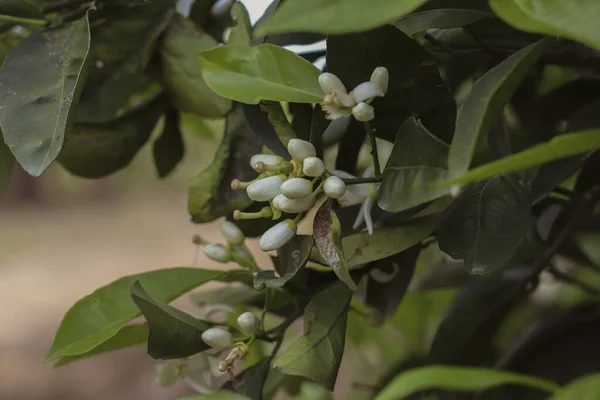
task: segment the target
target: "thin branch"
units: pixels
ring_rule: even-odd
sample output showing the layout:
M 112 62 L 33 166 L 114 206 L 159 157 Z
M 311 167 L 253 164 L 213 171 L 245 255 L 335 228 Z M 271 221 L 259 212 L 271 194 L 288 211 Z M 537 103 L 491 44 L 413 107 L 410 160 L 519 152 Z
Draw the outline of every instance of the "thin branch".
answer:
M 24 18 L 20 17 L 13 16 L 7 15 L 0 15 L 0 22 L 6 22 L 23 25 L 31 25 L 41 27 L 45 27 L 48 23 L 48 21 L 41 19 Z
M 381 178 L 375 177 L 366 177 L 364 178 L 354 178 L 342 179 L 342 180 L 346 185 L 350 185 L 368 183 L 379 183 L 381 182 Z
M 364 124 L 367 133 L 370 139 L 371 149 L 371 155 L 372 155 L 375 172 L 374 174 L 376 178 L 381 178 L 381 171 L 380 167 L 377 147 L 376 138 L 372 128 L 370 122 L 365 122 Z

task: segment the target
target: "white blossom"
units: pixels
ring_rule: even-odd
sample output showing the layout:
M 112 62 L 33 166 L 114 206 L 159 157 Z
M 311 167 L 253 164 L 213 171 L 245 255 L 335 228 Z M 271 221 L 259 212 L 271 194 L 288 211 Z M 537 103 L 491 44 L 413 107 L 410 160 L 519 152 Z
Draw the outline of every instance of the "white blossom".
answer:
M 223 235 L 229 243 L 235 246 L 241 245 L 245 241 L 245 237 L 242 231 L 235 224 L 231 222 L 226 220 L 221 224 L 220 229 Z
M 325 180 L 323 188 L 325 193 L 328 197 L 336 199 L 341 198 L 345 194 L 346 190 L 346 186 L 344 182 L 339 177 L 335 176 L 330 176 Z
M 376 67 L 371 76 L 370 81 L 377 84 L 383 91 L 384 95 L 387 93 L 389 81 L 389 74 L 387 68 L 383 67 Z
M 201 336 L 202 340 L 209 346 L 215 349 L 223 350 L 231 346 L 233 339 L 231 333 L 221 328 L 213 327 L 215 328 L 210 328 L 203 332 Z
M 292 178 L 285 181 L 281 186 L 281 193 L 286 197 L 291 199 L 300 198 L 307 196 L 312 193 L 313 186 L 312 182 L 306 179 L 302 178 Z
M 287 149 L 293 159 L 298 161 L 302 161 L 308 157 L 316 157 L 316 150 L 313 144 L 304 140 L 293 138 L 288 142 Z
M 248 195 L 252 200 L 261 202 L 264 201 L 269 201 L 282 192 L 280 191 L 281 184 L 285 181 L 279 176 L 270 176 L 251 183 L 246 189 Z
M 303 173 L 310 177 L 318 177 L 322 175 L 325 171 L 325 166 L 323 162 L 320 158 L 316 157 L 307 157 L 303 162 Z
M 282 194 L 280 194 L 273 199 L 272 203 L 274 207 L 284 212 L 292 214 L 297 213 L 305 212 L 313 207 L 315 203 L 315 199 L 311 194 L 301 198 L 293 199 L 288 198 Z
M 222 263 L 228 263 L 231 259 L 231 255 L 229 251 L 223 246 L 219 244 L 208 244 L 203 247 L 204 254 L 210 259 Z
M 259 244 L 261 250 L 266 251 L 276 250 L 280 248 L 290 241 L 296 235 L 297 225 L 293 220 L 288 219 L 278 223 L 265 232 L 261 237 Z
M 259 319 L 251 312 L 245 312 L 238 317 L 237 322 L 242 332 L 248 335 L 253 335 L 257 330 L 259 326 Z
M 381 87 L 377 84 L 369 81 L 370 82 L 364 82 L 360 84 L 353 90 L 351 94 L 353 98 L 356 103 L 360 103 L 365 101 L 371 98 L 378 97 L 384 97 L 384 92 Z
M 266 154 L 257 154 L 252 156 L 250 161 L 250 165 L 256 172 L 261 172 L 260 163 L 269 166 L 274 166 L 278 165 L 285 160 L 281 157 L 276 155 Z
M 375 116 L 374 113 L 374 108 L 370 105 L 364 102 L 360 102 L 356 106 L 352 108 L 352 114 L 357 121 L 363 122 L 367 122 L 373 120 Z

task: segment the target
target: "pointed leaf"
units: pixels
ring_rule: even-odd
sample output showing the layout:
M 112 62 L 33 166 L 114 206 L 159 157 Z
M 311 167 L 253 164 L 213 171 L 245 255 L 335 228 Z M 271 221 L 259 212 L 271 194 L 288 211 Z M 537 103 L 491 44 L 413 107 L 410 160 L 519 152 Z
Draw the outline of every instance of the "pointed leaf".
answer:
M 257 289 L 263 289 L 264 287 L 281 288 L 285 286 L 288 282 L 296 277 L 299 271 L 305 266 L 309 256 L 313 247 L 314 241 L 312 237 L 307 235 L 297 235 L 287 244 L 278 250 L 278 266 L 277 271 L 280 276 L 275 278 L 273 271 L 261 271 L 256 274 L 254 281 L 254 287 Z
M 425 0 L 407 0 L 403 1 L 373 0 L 366 2 L 362 0 L 328 0 L 325 5 L 322 0 L 288 0 L 278 8 L 272 16 L 258 26 L 256 30 L 256 35 L 264 36 L 269 33 L 290 32 L 307 32 L 342 33 L 363 31 L 380 26 L 397 19 L 409 13 L 427 1 Z
M 157 301 L 146 292 L 139 281 L 135 281 L 130 288 L 132 299 L 141 311 L 147 322 L 149 331 L 148 340 L 148 354 L 155 359 L 174 359 L 188 357 L 210 348 L 201 338 L 202 333 L 213 326 L 171 306 Z
M 222 281 L 233 281 L 238 280 L 246 282 L 251 281 L 251 273 L 245 270 L 217 271 L 194 268 L 179 267 L 153 271 L 124 277 L 96 290 L 91 294 L 81 299 L 70 308 L 65 315 L 57 331 L 51 346 L 43 360 L 48 361 L 66 356 L 70 356 L 84 354 L 114 336 L 131 320 L 140 315 L 139 310 L 131 298 L 130 289 L 132 283 L 139 280 L 153 297 L 159 301 L 167 303 L 196 287 L 202 284 L 213 280 Z
M 274 367 L 286 374 L 302 376 L 309 379 L 331 391 L 334 387 L 344 348 L 347 313 L 352 293 L 343 282 L 336 282 L 312 298 L 305 311 L 304 324 L 304 333 L 294 342 L 275 360 Z
M 347 261 L 344 255 L 341 233 L 341 226 L 338 217 L 331 208 L 331 200 L 329 199 L 321 205 L 314 218 L 313 225 L 313 235 L 316 247 L 323 258 L 329 266 L 331 266 L 338 278 L 346 284 L 352 290 L 356 290 L 356 285 L 349 273 Z
M 531 210 L 531 196 L 529 184 L 520 175 L 498 176 L 484 182 L 480 182 L 466 188 L 456 201 L 447 209 L 439 220 L 436 235 L 441 250 L 455 259 L 463 259 L 469 274 L 484 274 L 505 264 L 513 255 L 526 237 L 529 230 Z
M 209 87 L 219 95 L 244 103 L 256 104 L 261 100 L 285 101 L 305 103 L 319 103 L 322 99 L 323 93 L 318 83 L 318 78 L 320 70 L 301 57 L 290 51 L 280 47 L 268 44 L 262 44 L 254 47 L 235 45 L 226 45 L 201 52 L 199 56 L 203 76 Z
M 18 44 L 8 55 L 0 68 L 0 123 L 5 141 L 21 165 L 30 175 L 37 176 L 41 175 L 57 156 L 61 150 L 66 135 L 70 133 L 79 99 L 86 77 L 86 69 L 85 65 L 90 45 L 90 31 L 88 18 L 86 16 L 78 20 L 48 30 L 35 32 Z
M 466 368 L 443 366 L 432 366 L 413 369 L 403 373 L 392 380 L 374 400 L 399 400 L 428 389 L 440 389 L 470 392 L 478 391 L 504 385 L 520 385 L 534 387 L 552 393 L 556 391 L 559 387 L 556 383 L 535 377 L 514 373 L 481 368 Z
M 527 169 L 534 167 L 556 160 L 579 154 L 587 153 L 600 149 L 600 130 L 596 129 L 590 129 L 570 133 L 558 136 L 547 142 L 532 147 L 528 149 L 515 154 L 478 167 L 456 177 L 440 182 L 439 185 L 447 186 L 455 184 L 464 184 L 490 178 L 494 176 Z
M 448 153 L 448 146 L 429 133 L 415 118 L 411 117 L 405 121 L 399 131 L 389 160 L 383 172 L 382 183 L 379 190 L 378 199 L 378 205 L 387 212 L 399 212 L 436 199 L 447 194 L 448 188 L 436 186 L 435 183 L 446 179 L 448 175 L 445 161 Z
M 474 10 L 464 9 L 455 9 L 449 8 L 447 9 L 437 9 L 413 13 L 408 15 L 393 23 L 394 26 L 410 36 L 427 29 L 449 29 L 461 27 L 491 16 L 489 13 Z
M 228 44 L 243 45 L 249 46 L 252 33 L 252 26 L 248 12 L 248 11 L 242 2 L 235 2 L 230 11 L 231 17 L 235 24 L 231 29 L 227 42 Z
M 289 160 L 290 156 L 285 145 L 284 146 L 276 129 L 270 121 L 269 115 L 269 111 L 273 109 L 270 105 L 280 104 L 275 102 L 261 102 L 258 104 L 243 104 L 244 115 L 248 124 L 252 130 L 263 143 L 267 147 L 275 154 L 283 157 Z M 265 103 L 269 105 L 264 106 Z
M 549 400 L 594 400 L 600 392 L 600 373 L 594 373 L 581 377 L 570 382 L 565 386 L 559 389 Z
M 148 338 L 148 326 L 145 324 L 126 325 L 115 335 L 109 339 L 87 352 L 76 356 L 65 356 L 60 358 L 53 367 L 63 366 L 72 362 L 87 358 L 100 354 L 121 349 L 135 346 L 145 344 Z
M 515 53 L 477 80 L 458 111 L 455 133 L 451 145 L 448 157 L 448 165 L 451 175 L 455 176 L 465 173 L 470 167 L 478 141 L 485 136 L 492 125 L 500 115 L 507 103 L 521 82 L 528 74 L 544 50 L 552 39 L 546 38 Z
M 163 131 L 160 137 L 153 143 L 153 153 L 155 164 L 159 177 L 163 178 L 173 171 L 173 170 L 182 159 L 184 155 L 184 144 L 180 127 L 180 114 L 176 109 L 172 108 L 166 111 L 165 117 Z
M 266 380 L 269 373 L 271 358 L 266 358 L 251 367 L 245 370 L 223 386 L 223 389 L 229 389 L 247 397 L 252 400 L 263 400 L 263 388 Z

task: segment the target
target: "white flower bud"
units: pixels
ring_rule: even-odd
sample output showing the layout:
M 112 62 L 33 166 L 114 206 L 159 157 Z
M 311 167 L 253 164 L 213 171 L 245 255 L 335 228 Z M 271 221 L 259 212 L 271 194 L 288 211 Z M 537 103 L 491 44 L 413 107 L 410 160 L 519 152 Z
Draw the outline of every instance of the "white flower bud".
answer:
M 303 162 L 303 173 L 310 177 L 318 177 L 322 175 L 325 171 L 325 167 L 323 162 L 320 158 L 316 157 L 307 157 Z
M 240 327 L 242 332 L 248 335 L 253 335 L 257 330 L 259 326 L 259 321 L 257 317 L 251 312 L 245 312 L 238 317 L 237 322 Z
M 261 172 L 257 166 L 258 162 L 268 166 L 274 166 L 279 164 L 285 160 L 281 157 L 276 155 L 264 154 L 257 154 L 252 156 L 250 161 L 250 165 L 256 172 Z
M 220 228 L 223 235 L 226 238 L 227 242 L 233 245 L 240 245 L 244 242 L 245 238 L 243 233 L 235 224 L 231 222 L 226 220 L 221 224 Z
M 321 74 L 318 79 L 321 88 L 325 94 L 334 93 L 347 93 L 345 86 L 337 76 L 331 73 L 326 72 Z
M 367 99 L 379 96 L 380 97 L 384 96 L 384 93 L 382 89 L 379 85 L 372 82 L 363 82 L 354 89 L 351 94 L 356 103 L 360 103 L 366 101 Z
M 276 250 L 280 248 L 290 241 L 296 235 L 297 225 L 293 220 L 287 219 L 273 226 L 263 234 L 259 242 L 260 250 L 267 251 Z
M 352 113 L 355 119 L 361 122 L 366 122 L 371 121 L 374 117 L 374 108 L 366 103 L 362 102 L 352 108 Z
M 312 157 L 316 156 L 316 150 L 313 144 L 304 140 L 293 138 L 288 142 L 287 149 L 290 154 L 294 160 L 301 161 L 308 157 Z
M 290 199 L 302 198 L 312 193 L 312 182 L 306 179 L 300 178 L 292 178 L 285 181 L 281 186 L 281 193 L 286 197 Z
M 301 198 L 295 199 L 290 199 L 281 194 L 274 198 L 272 202 L 274 207 L 284 212 L 289 213 L 300 213 L 308 210 L 312 208 L 315 204 L 315 200 L 312 194 Z
M 331 198 L 336 199 L 341 198 L 345 194 L 346 190 L 346 186 L 342 179 L 336 176 L 330 176 L 325 180 L 324 185 L 324 191 L 327 196 Z
M 374 70 L 371 76 L 370 81 L 378 85 L 382 90 L 384 94 L 387 93 L 389 81 L 389 74 L 387 68 L 383 67 L 378 67 L 374 69 Z
M 231 346 L 233 340 L 231 333 L 220 328 L 210 328 L 202 333 L 201 338 L 207 345 L 211 347 L 219 350 L 223 350 Z
M 229 251 L 219 244 L 206 244 L 203 249 L 206 256 L 212 260 L 222 263 L 226 263 L 231 260 L 231 256 Z
M 174 385 L 180 377 L 181 366 L 183 366 L 181 362 L 177 361 L 168 361 L 156 367 L 156 381 L 161 387 L 166 388 L 170 388 L 174 386 Z
M 261 202 L 264 201 L 269 201 L 279 194 L 281 193 L 280 187 L 283 182 L 282 178 L 278 176 L 271 176 L 259 180 L 254 182 L 248 186 L 246 190 L 248 195 L 252 200 Z

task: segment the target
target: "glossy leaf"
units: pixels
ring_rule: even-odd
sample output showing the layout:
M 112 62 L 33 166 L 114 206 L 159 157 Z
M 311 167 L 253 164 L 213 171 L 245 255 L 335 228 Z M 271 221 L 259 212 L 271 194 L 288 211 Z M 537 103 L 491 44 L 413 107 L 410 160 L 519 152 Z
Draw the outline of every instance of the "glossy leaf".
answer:
M 244 4 L 235 1 L 230 11 L 231 17 L 235 24 L 232 28 L 227 41 L 228 44 L 241 45 L 249 46 L 252 33 L 252 26 L 248 12 Z
M 263 388 L 266 380 L 269 373 L 271 358 L 265 358 L 256 364 L 240 373 L 232 380 L 226 383 L 223 387 L 223 389 L 230 389 L 252 400 L 263 400 Z
M 374 230 L 373 234 L 369 236 L 368 232 L 364 232 L 344 237 L 342 241 L 344 252 L 349 268 L 353 269 L 368 263 L 394 255 L 401 252 L 422 241 L 431 235 L 435 227 L 435 220 L 432 218 L 422 218 L 394 227 L 386 227 Z
M 139 310 L 131 298 L 130 291 L 131 284 L 136 281 L 140 281 L 145 288 L 156 300 L 167 303 L 196 287 L 204 283 L 214 280 L 220 281 L 251 280 L 251 274 L 247 271 L 217 271 L 194 268 L 187 268 L 180 267 L 153 271 L 124 277 L 96 290 L 73 305 L 65 315 L 57 331 L 51 346 L 43 360 L 48 361 L 63 357 L 83 354 L 100 345 L 115 335 L 131 320 L 140 315 Z
M 115 172 L 128 165 L 151 136 L 154 127 L 167 106 L 164 97 L 159 95 L 125 114 L 121 117 L 107 123 L 76 123 L 72 133 L 64 145 L 63 149 L 58 158 L 59 163 L 73 174 L 88 178 L 99 178 Z
M 161 39 L 160 48 L 162 75 L 162 81 L 174 104 L 178 109 L 208 118 L 221 118 L 231 109 L 231 100 L 223 98 L 212 91 L 205 82 L 198 64 L 197 54 L 204 50 L 217 47 L 218 43 L 207 33 L 196 27 L 195 23 L 177 14 L 169 25 Z
M 147 322 L 149 331 L 148 340 L 148 354 L 155 359 L 174 359 L 188 357 L 210 348 L 201 338 L 202 333 L 213 325 L 195 318 L 189 314 L 152 298 L 144 289 L 139 281 L 135 281 L 130 288 L 132 299 L 141 311 Z
M 480 11 L 464 9 L 456 9 L 448 8 L 446 9 L 436 9 L 413 13 L 408 15 L 393 23 L 394 26 L 402 31 L 407 35 L 411 36 L 427 29 L 448 29 L 461 27 L 491 16 L 490 14 Z
M 347 260 L 345 257 L 341 235 L 341 226 L 338 218 L 336 214 L 331 208 L 331 200 L 329 199 L 321 205 L 314 218 L 313 225 L 313 234 L 315 246 L 320 254 L 326 262 L 333 270 L 340 280 L 343 282 L 352 290 L 356 290 L 356 285 L 349 273 Z
M 158 38 L 168 25 L 175 14 L 175 0 L 157 0 L 123 4 L 112 4 L 104 6 L 93 14 L 96 23 L 92 25 L 91 32 L 92 39 L 89 58 L 94 62 L 94 68 L 90 68 L 88 80 L 83 92 L 77 114 L 77 121 L 88 123 L 104 123 L 115 118 L 118 112 L 127 106 L 132 96 L 143 90 L 149 79 L 144 73 L 154 54 Z
M 318 83 L 319 70 L 309 62 L 290 51 L 280 47 L 268 44 L 263 44 L 253 47 L 234 45 L 227 45 L 201 52 L 199 56 L 203 77 L 210 88 L 220 95 L 243 103 L 256 104 L 261 100 L 287 101 L 305 103 L 319 103 L 322 99 L 323 93 Z
M 250 181 L 256 178 L 257 174 L 250 166 L 250 158 L 255 154 L 261 153 L 262 145 L 252 134 L 244 115 L 242 105 L 237 103 L 228 115 L 226 122 L 226 132 L 211 164 L 191 180 L 188 189 L 188 210 L 194 222 L 199 223 L 211 221 L 219 217 L 232 214 L 235 209 L 243 210 L 253 203 L 244 190 L 233 191 L 230 186 L 232 180 Z M 257 221 L 251 221 L 254 225 Z
M 312 237 L 307 235 L 297 235 L 287 244 L 278 250 L 278 260 L 277 271 L 280 276 L 275 278 L 274 272 L 269 270 L 257 272 L 254 281 L 254 287 L 258 289 L 263 289 L 264 287 L 281 288 L 287 284 L 291 280 L 295 278 L 300 270 L 304 267 L 307 261 L 313 247 L 314 241 Z
M 275 360 L 274 367 L 286 374 L 302 376 L 309 379 L 331 391 L 334 387 L 344 348 L 346 324 L 348 308 L 352 293 L 342 281 L 335 283 L 312 298 L 305 309 L 304 326 L 304 333 L 297 339 Z
M 0 137 L 0 194 L 2 193 L 11 175 L 15 161 L 14 157 L 12 153 L 8 147 Z
M 145 324 L 135 324 L 131 325 L 127 325 L 118 331 L 118 333 L 104 342 L 85 353 L 78 355 L 61 357 L 54 365 L 54 367 L 62 366 L 72 362 L 87 358 L 100 354 L 121 349 L 135 346 L 145 344 L 148 338 L 148 326 Z
M 401 374 L 392 380 L 374 400 L 399 400 L 428 389 L 440 389 L 470 392 L 478 391 L 504 385 L 522 385 L 537 388 L 551 393 L 556 391 L 559 387 L 556 383 L 539 378 L 515 373 L 481 368 L 465 368 L 446 366 L 429 366 L 410 370 Z
M 172 108 L 167 111 L 165 115 L 163 131 L 161 135 L 153 144 L 153 154 L 155 164 L 159 177 L 163 178 L 173 171 L 173 170 L 182 159 L 184 155 L 184 144 L 180 127 L 180 114 L 176 109 Z
M 90 31 L 88 18 L 86 16 L 75 21 L 44 31 L 36 31 L 18 44 L 8 55 L 0 68 L 0 123 L 5 141 L 21 166 L 31 175 L 40 176 L 54 160 L 60 152 L 66 137 L 70 132 L 73 124 L 78 101 L 86 78 L 86 62 L 90 45 Z
M 511 97 L 521 82 L 529 73 L 531 69 L 549 43 L 550 39 L 543 39 L 538 42 L 516 52 L 477 80 L 458 111 L 455 133 L 450 148 L 448 156 L 448 164 L 450 175 L 457 176 L 466 172 L 469 168 L 473 159 L 476 147 L 481 137 L 485 137 L 488 131 L 503 111 L 505 105 Z
M 399 131 L 389 160 L 383 172 L 382 183 L 379 190 L 378 199 L 378 205 L 387 212 L 399 212 L 436 199 L 449 193 L 448 188 L 436 186 L 435 183 L 446 179 L 448 175 L 446 160 L 448 152 L 448 146 L 432 135 L 414 118 L 409 118 L 404 123 Z
M 516 251 L 526 237 L 529 230 L 531 209 L 531 198 L 530 187 L 523 177 L 516 175 L 498 176 L 484 182 L 479 182 L 466 188 L 452 205 L 444 213 L 438 222 L 436 233 L 440 249 L 455 259 L 462 259 L 468 271 L 473 274 L 484 274 L 505 264 Z
M 600 373 L 595 373 L 581 377 L 570 382 L 566 385 L 555 392 L 553 396 L 548 400 L 593 400 L 598 397 L 598 393 L 600 393 Z
M 399 2 L 386 0 L 374 0 L 367 2 L 360 0 L 330 0 L 325 4 L 320 0 L 288 0 L 279 7 L 271 17 L 257 27 L 255 33 L 262 36 L 269 33 L 292 32 L 318 32 L 334 34 L 363 31 L 383 25 L 411 12 L 425 2 L 425 0 L 408 0 Z
M 511 172 L 523 170 L 534 167 L 556 160 L 579 154 L 587 153 L 600 149 L 600 130 L 594 129 L 589 129 L 570 133 L 558 136 L 547 142 L 532 147 L 528 149 L 515 154 L 483 165 L 473 169 L 463 174 L 444 181 L 439 183 L 441 185 L 464 184 L 490 178 L 496 175 L 506 174 Z

